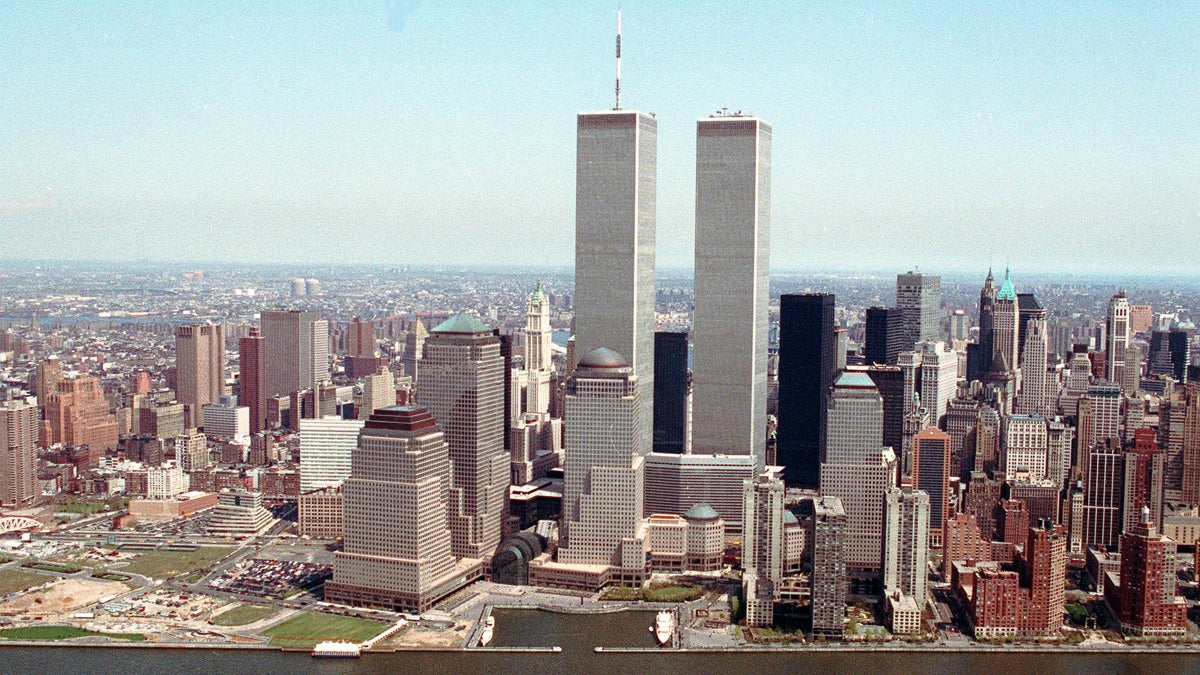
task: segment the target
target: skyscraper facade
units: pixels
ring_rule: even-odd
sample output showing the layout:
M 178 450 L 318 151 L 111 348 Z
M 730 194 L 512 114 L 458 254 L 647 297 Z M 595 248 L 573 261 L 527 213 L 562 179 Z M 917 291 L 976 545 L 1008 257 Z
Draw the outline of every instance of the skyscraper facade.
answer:
M 452 551 L 456 557 L 483 558 L 493 555 L 500 543 L 502 520 L 509 482 L 509 456 L 504 447 L 506 423 L 503 403 L 505 374 L 498 338 L 476 318 L 458 313 L 432 329 L 424 345 L 416 396 L 417 403 L 428 408 L 443 429 L 452 465 L 450 525 L 453 536 Z
M 635 111 L 618 110 L 578 114 L 576 181 L 575 337 L 577 354 L 587 354 L 600 347 L 615 350 L 628 360 L 642 390 L 653 392 L 653 335 L 655 327 L 655 262 L 657 123 L 653 116 Z M 652 444 L 652 407 L 643 400 L 639 427 L 646 448 Z
M 918 608 L 924 608 L 930 594 L 928 589 L 930 537 L 930 498 L 924 491 L 917 489 L 892 487 L 885 491 L 883 542 L 883 588 L 885 593 L 896 591 L 913 598 Z
M 931 426 L 914 436 L 914 456 L 912 462 L 913 472 L 912 481 L 915 488 L 927 495 L 929 513 L 927 529 L 931 537 L 930 545 L 940 549 L 943 525 L 951 510 L 951 492 L 950 485 L 951 467 L 950 434 Z
M 344 484 L 344 550 L 336 553 L 332 579 L 325 584 L 325 600 L 330 602 L 420 612 L 482 575 L 479 563 L 458 564 L 451 552 L 451 535 L 449 524 L 450 459 L 445 439 L 432 415 L 425 408 L 396 406 L 377 411 L 365 424 L 352 457 L 351 475 Z
M 263 336 L 264 396 L 289 395 L 295 392 L 313 388 L 319 383 L 329 379 L 328 348 L 328 323 L 313 312 L 294 310 L 270 310 L 261 313 L 261 331 Z
M 643 521 L 645 457 L 649 448 L 642 430 L 639 399 L 641 384 L 629 363 L 623 356 L 609 349 L 600 348 L 584 354 L 567 384 L 565 418 L 563 520 L 562 544 L 558 556 L 559 561 L 566 564 L 617 565 L 621 562 L 622 546 L 637 535 Z
M 993 354 L 990 366 L 990 371 L 1016 373 L 1019 366 L 1019 312 L 1018 299 L 1011 278 L 1010 271 L 1006 268 L 1004 280 L 995 298 L 992 320 L 993 324 L 992 336 L 993 344 Z
M 300 481 L 300 491 L 305 492 L 320 488 L 340 486 L 351 474 L 352 457 L 359 443 L 359 434 L 366 420 L 348 420 L 336 418 L 299 419 Z
M 694 325 L 691 336 L 695 349 L 693 451 L 697 454 L 752 455 L 761 466 L 765 462 L 766 424 L 771 142 L 771 126 L 758 118 L 736 116 L 701 119 L 697 128 L 695 278 Z
M 265 408 L 263 347 L 264 341 L 257 327 L 250 327 L 247 336 L 239 339 L 239 379 L 240 383 L 238 401 L 249 409 L 250 425 L 250 433 L 256 433 L 266 428 L 266 413 Z
M 830 294 L 781 295 L 780 314 L 779 401 L 779 426 L 777 440 L 777 462 L 785 467 L 784 478 L 788 487 L 818 488 L 824 441 L 826 406 L 825 397 L 833 383 L 835 358 L 834 321 L 834 296 Z
M 1105 335 L 1106 375 L 1107 379 L 1121 386 L 1125 382 L 1126 352 L 1130 341 L 1129 320 L 1130 307 L 1123 290 L 1112 297 L 1108 305 L 1105 329 Z
M 1050 396 L 1047 362 L 1048 350 L 1047 313 L 1033 294 L 1019 294 L 1020 354 L 1021 383 L 1016 406 L 1016 411 L 1021 414 L 1046 416 L 1051 412 L 1049 408 Z
M 223 326 L 210 324 L 197 325 L 181 325 L 176 327 L 176 399 L 191 408 L 195 420 L 204 406 L 217 400 L 225 391 L 225 371 L 224 366 L 225 346 Z
M 901 351 L 911 349 L 911 345 L 906 346 L 902 309 L 891 307 L 871 307 L 866 310 L 865 321 L 865 360 L 867 364 L 895 364 Z
M 903 349 L 909 350 L 919 341 L 935 341 L 941 339 L 941 312 L 942 290 L 940 276 L 910 272 L 897 275 L 896 290 L 896 305 L 902 312 L 904 328 L 904 342 Z
M 688 380 L 688 333 L 674 332 L 656 332 L 655 337 L 655 369 L 653 411 L 653 450 L 657 453 L 683 454 L 687 430 Z
M 348 323 L 347 338 L 347 354 L 354 357 L 373 358 L 376 354 L 376 338 L 373 324 L 356 316 Z
M 0 403 L 0 506 L 7 508 L 22 508 L 32 504 L 39 494 L 37 478 L 37 460 L 36 449 L 38 433 L 39 411 L 37 406 L 25 401 L 6 400 Z

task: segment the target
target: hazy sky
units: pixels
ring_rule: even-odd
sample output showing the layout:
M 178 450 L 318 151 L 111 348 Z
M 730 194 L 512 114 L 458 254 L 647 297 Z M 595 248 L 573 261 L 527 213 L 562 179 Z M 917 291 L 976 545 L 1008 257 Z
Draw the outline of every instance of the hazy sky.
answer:
M 575 113 L 612 107 L 615 2 L 394 2 L 355 3 L 0 2 L 0 257 L 327 262 L 570 264 L 573 260 Z M 691 265 L 694 219 L 695 120 L 724 106 L 755 113 L 774 124 L 772 262 L 777 269 L 907 268 L 951 271 L 1011 263 L 1015 269 L 1195 273 L 1200 255 L 1200 6 L 1193 2 L 856 3 L 623 2 L 623 104 L 659 117 L 659 266 Z

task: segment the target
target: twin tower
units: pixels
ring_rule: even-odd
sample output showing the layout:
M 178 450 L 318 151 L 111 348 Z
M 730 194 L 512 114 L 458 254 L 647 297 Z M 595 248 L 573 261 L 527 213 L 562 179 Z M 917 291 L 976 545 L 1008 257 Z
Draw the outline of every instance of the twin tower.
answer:
M 691 337 L 694 349 L 692 454 L 748 457 L 760 471 L 765 459 L 766 428 L 771 126 L 757 117 L 734 114 L 700 119 L 697 124 L 695 227 L 695 312 Z M 576 210 L 575 354 L 583 355 L 601 347 L 618 351 L 629 361 L 645 395 L 641 406 L 644 453 L 652 447 L 652 406 L 649 399 L 654 377 L 657 119 L 650 114 L 619 109 L 578 115 Z

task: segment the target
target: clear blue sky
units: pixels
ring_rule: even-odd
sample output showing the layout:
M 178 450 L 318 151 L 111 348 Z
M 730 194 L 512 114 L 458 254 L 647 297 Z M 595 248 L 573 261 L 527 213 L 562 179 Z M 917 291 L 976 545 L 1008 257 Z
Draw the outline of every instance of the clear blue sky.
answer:
M 573 263 L 575 113 L 612 107 L 615 3 L 393 1 L 357 3 L 3 2 L 0 11 L 0 257 L 335 262 Z M 659 266 L 690 266 L 694 217 L 695 119 L 725 106 L 758 114 L 774 124 L 772 258 L 774 268 L 920 268 L 946 271 L 1012 264 L 1015 270 L 1196 271 L 1200 248 L 1200 5 L 1190 2 L 669 3 L 624 1 L 623 104 L 658 114 Z

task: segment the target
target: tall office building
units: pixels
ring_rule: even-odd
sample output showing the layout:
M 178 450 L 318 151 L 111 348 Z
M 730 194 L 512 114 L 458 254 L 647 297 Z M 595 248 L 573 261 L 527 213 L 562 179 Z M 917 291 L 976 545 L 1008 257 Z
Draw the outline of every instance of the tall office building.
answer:
M 1155 431 L 1151 429 L 1137 429 L 1133 446 L 1125 451 L 1123 491 L 1123 522 L 1122 531 L 1129 532 L 1140 522 L 1143 508 L 1149 509 L 1150 523 L 1157 527 L 1161 526 L 1163 513 L 1165 455 L 1159 447 L 1155 439 Z
M 837 636 L 843 635 L 847 595 L 849 590 L 846 561 L 847 516 L 841 501 L 836 497 L 822 497 L 801 502 L 802 510 L 811 505 L 813 512 L 811 518 L 806 518 L 807 533 L 812 544 L 811 597 L 812 601 L 812 630 L 814 634 Z
M 46 408 L 51 396 L 57 391 L 57 385 L 63 378 L 61 363 L 59 357 L 53 355 L 38 363 L 35 373 L 35 384 L 33 388 L 37 399 L 37 404 L 40 410 L 40 416 L 44 418 L 46 414 Z
M 1048 464 L 1048 453 L 1049 443 L 1047 422 L 1039 415 L 1022 415 L 1014 414 L 1003 418 L 1001 445 L 1004 459 L 1004 470 L 1009 477 L 1026 474 L 1033 480 L 1041 480 L 1049 477 Z
M 373 322 L 365 321 L 356 316 L 348 323 L 347 338 L 347 352 L 350 357 L 372 358 L 376 356 L 376 339 Z
M 562 543 L 557 560 L 566 564 L 617 566 L 622 560 L 625 546 L 633 547 L 643 521 L 645 456 L 650 448 L 642 431 L 639 399 L 642 385 L 630 364 L 623 356 L 605 347 L 584 354 L 567 384 L 564 425 L 565 431 Z
M 764 466 L 766 447 L 767 358 L 771 150 L 771 126 L 759 118 L 735 116 L 704 118 L 697 123 L 695 279 L 694 327 L 690 336 L 695 345 L 693 448 L 695 454 L 751 455 Z
M 380 365 L 376 373 L 363 378 L 361 403 L 358 416 L 360 420 L 366 420 L 378 409 L 396 405 L 396 392 L 394 376 L 389 367 L 385 365 Z
M 995 349 L 994 333 L 995 327 L 995 309 L 997 297 L 997 289 L 991 268 L 981 289 L 978 316 L 978 337 L 975 349 L 968 348 L 968 380 L 982 380 L 985 374 L 990 371 Z
M 0 403 L 0 506 L 7 508 L 22 508 L 32 504 L 40 492 L 37 479 L 37 457 L 36 452 L 39 416 L 39 408 L 26 401 L 7 400 Z
M 865 373 L 851 371 L 841 374 L 827 399 L 829 425 L 820 476 L 820 495 L 839 497 L 847 514 L 847 531 L 846 562 L 851 578 L 868 579 L 877 577 L 882 561 L 881 538 L 883 523 L 884 492 L 896 482 L 896 460 L 893 450 L 882 446 L 883 420 L 883 402 L 873 382 Z
M 175 437 L 175 450 L 176 462 L 184 472 L 196 471 L 205 468 L 209 463 L 209 454 L 207 436 L 196 428 L 190 428 Z
M 1121 537 L 1120 549 L 1121 555 L 1119 577 L 1116 585 L 1107 578 L 1103 588 L 1105 599 L 1125 632 L 1147 636 L 1185 635 L 1188 631 L 1187 604 L 1183 598 L 1177 596 L 1177 545 L 1175 541 L 1161 534 L 1151 520 L 1149 509 L 1139 509 L 1140 518 Z
M 51 394 L 47 403 L 44 427 L 46 438 L 39 440 L 40 445 L 46 446 L 58 443 L 78 448 L 88 446 L 87 461 L 89 468 L 95 468 L 108 450 L 116 449 L 119 437 L 117 420 L 112 413 L 99 382 L 96 378 L 86 376 L 58 381 L 56 392 Z
M 653 358 L 655 319 L 655 261 L 657 124 L 653 116 L 635 111 L 617 110 L 578 114 L 576 172 L 575 353 L 585 355 L 599 348 L 613 349 L 629 361 L 639 387 L 649 395 L 654 385 Z M 652 445 L 652 407 L 649 400 L 641 402 L 639 433 L 644 434 L 644 448 Z
M 315 388 L 319 383 L 329 379 L 328 323 L 313 312 L 294 310 L 270 310 L 261 313 L 261 330 L 263 338 L 264 396 L 289 395 L 295 392 Z
M 457 314 L 432 329 L 424 345 L 416 394 L 417 403 L 428 408 L 444 431 L 452 466 L 450 525 L 453 536 L 452 551 L 456 557 L 483 558 L 492 556 L 500 544 L 502 520 L 509 483 L 509 456 L 504 447 L 506 421 L 503 407 L 505 375 L 498 337 L 477 319 L 466 314 Z
M 866 372 L 875 384 L 883 401 L 884 411 L 883 436 L 883 445 L 899 453 L 903 445 L 904 418 L 905 414 L 904 401 L 904 373 L 899 367 L 891 365 L 880 365 L 874 364 L 867 367 Z
M 1019 366 L 1019 312 L 1018 299 L 1011 278 L 1010 271 L 1006 268 L 1004 281 L 996 295 L 993 312 L 993 328 L 992 333 L 993 351 L 990 370 L 996 372 L 1017 373 Z M 1019 375 L 1016 379 L 1019 384 Z
M 929 598 L 928 580 L 930 542 L 932 529 L 931 522 L 931 498 L 924 491 L 907 487 L 900 488 L 892 487 L 885 492 L 883 542 L 883 588 L 886 595 L 896 591 L 903 595 L 911 597 L 919 611 L 924 608 Z
M 225 346 L 223 326 L 210 324 L 198 325 L 181 325 L 176 327 L 176 397 L 179 402 L 189 406 L 195 419 L 204 406 L 217 400 L 225 391 L 225 371 L 224 366 Z
M 746 621 L 751 626 L 771 626 L 773 622 L 773 605 L 778 596 L 783 575 L 784 539 L 784 482 L 767 473 L 745 481 L 743 487 L 743 590 L 746 601 Z
M 1048 350 L 1047 313 L 1033 294 L 1019 294 L 1020 354 L 1021 383 L 1017 399 L 1016 411 L 1021 414 L 1044 416 L 1050 414 L 1050 387 L 1047 364 Z
M 832 386 L 835 372 L 834 299 L 833 294 L 786 294 L 781 297 L 780 311 L 779 402 L 779 425 L 777 439 L 777 462 L 785 467 L 784 478 L 788 486 L 812 489 L 818 488 L 826 425 L 826 396 Z
M 655 369 L 653 409 L 653 451 L 659 453 L 682 454 L 685 448 L 688 416 L 688 334 L 680 332 L 655 332 Z
M 914 438 L 914 449 L 912 482 L 916 489 L 927 495 L 928 507 L 928 531 L 931 538 L 929 544 L 935 548 L 940 548 L 944 522 L 951 512 L 951 490 L 950 486 L 951 466 L 951 439 L 949 434 L 937 428 L 931 427 L 920 431 Z
M 1116 549 L 1123 524 L 1121 514 L 1124 488 L 1124 456 L 1119 439 L 1110 438 L 1099 442 L 1086 457 L 1088 464 L 1083 483 L 1084 491 L 1082 509 L 1083 536 L 1082 543 L 1085 548 L 1102 546 L 1112 550 Z
M 1120 439 L 1120 407 L 1122 398 L 1119 386 L 1107 381 L 1099 381 L 1088 386 L 1086 393 L 1078 402 L 1078 445 L 1077 462 L 1086 484 L 1090 464 L 1087 458 L 1092 449 L 1107 439 Z
M 1130 341 L 1129 320 L 1130 307 L 1124 292 L 1122 291 L 1112 297 L 1108 305 L 1105 328 L 1105 334 L 1106 378 L 1121 387 L 1125 382 L 1126 352 Z
M 351 476 L 344 483 L 344 550 L 336 553 L 332 579 L 325 584 L 325 601 L 414 612 L 424 612 L 441 599 L 481 576 L 479 561 L 457 563 L 451 552 L 451 534 L 449 525 L 450 459 L 446 442 L 432 415 L 425 408 L 396 406 L 379 410 L 365 423 L 352 456 Z
M 351 474 L 352 457 L 359 443 L 359 431 L 364 428 L 365 420 L 348 420 L 333 417 L 317 419 L 299 419 L 300 491 L 305 492 L 320 488 L 340 486 Z
M 941 340 L 941 312 L 942 290 L 940 276 L 910 272 L 897 275 L 896 288 L 896 307 L 902 311 L 904 330 L 903 350 L 910 350 L 917 342 Z
M 264 341 L 257 327 L 251 327 L 247 336 L 239 338 L 239 354 L 240 384 L 238 400 L 249 409 L 250 423 L 250 433 L 254 434 L 266 428 L 265 391 L 263 348 Z
M 911 349 L 911 345 L 905 345 L 906 334 L 904 330 L 902 309 L 890 307 L 871 307 L 866 310 L 865 321 L 865 349 L 864 357 L 867 364 L 895 364 L 901 352 Z
M 1152 331 L 1147 361 L 1149 375 L 1169 375 L 1179 383 L 1186 384 L 1188 380 L 1188 370 L 1191 363 L 1190 335 L 1187 331 L 1176 329 L 1168 331 Z
M 920 379 L 921 404 L 929 410 L 931 424 L 938 425 L 948 410 L 949 402 L 956 397 L 958 377 L 958 354 L 949 348 L 943 341 L 917 343 L 916 348 L 920 353 L 921 372 Z
M 527 301 L 526 314 L 526 324 L 522 334 L 524 370 L 519 373 L 519 379 L 523 382 L 525 395 L 524 412 L 540 414 L 549 413 L 551 409 L 551 382 L 553 378 L 552 343 L 552 333 L 549 297 L 543 292 L 540 281 Z

